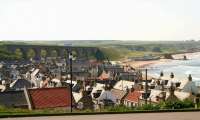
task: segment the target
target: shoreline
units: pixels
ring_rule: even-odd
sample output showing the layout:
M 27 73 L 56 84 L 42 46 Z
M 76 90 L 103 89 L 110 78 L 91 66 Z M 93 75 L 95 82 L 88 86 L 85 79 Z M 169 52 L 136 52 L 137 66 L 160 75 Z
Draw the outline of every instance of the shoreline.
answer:
M 200 52 L 195 52 L 191 53 L 191 52 L 189 53 L 185 53 L 175 54 L 171 55 L 173 56 L 173 59 L 164 59 L 154 60 L 140 61 L 136 61 L 132 60 L 128 61 L 129 60 L 124 60 L 122 61 L 122 65 L 130 65 L 132 67 L 137 69 L 138 68 L 144 68 L 151 65 L 161 64 L 169 62 L 175 60 L 181 60 L 183 57 L 184 56 L 188 57 L 186 58 L 190 60 L 191 59 L 200 58 Z
M 194 52 L 192 53 L 186 53 L 174 54 L 171 56 L 175 59 L 183 59 L 184 54 L 188 59 L 200 58 L 200 52 Z
M 172 60 L 170 59 L 160 59 L 158 60 L 141 61 L 133 61 L 121 62 L 125 65 L 130 65 L 132 67 L 137 69 L 138 68 L 144 68 L 148 66 L 156 64 L 160 64 L 164 63 L 169 62 Z

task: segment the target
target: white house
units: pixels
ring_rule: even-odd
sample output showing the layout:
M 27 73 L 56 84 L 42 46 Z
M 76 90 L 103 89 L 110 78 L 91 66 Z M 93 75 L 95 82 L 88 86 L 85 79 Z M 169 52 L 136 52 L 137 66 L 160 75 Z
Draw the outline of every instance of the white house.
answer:
M 162 96 L 162 92 L 163 91 L 159 90 L 152 89 L 149 97 L 148 100 L 152 102 L 156 103 L 160 102 L 160 99 L 158 99 Z M 190 98 L 191 97 L 191 93 L 187 92 L 178 91 L 174 91 L 174 95 L 180 100 L 184 100 Z M 170 96 L 170 92 L 168 91 L 164 91 L 166 94 L 165 100 L 166 99 Z
M 135 86 L 135 83 L 131 81 L 121 80 L 117 82 L 113 88 L 116 89 L 126 91 L 127 89 L 131 89 L 134 84 Z
M 187 79 L 169 78 L 171 77 L 162 77 L 160 78 L 161 80 L 160 79 L 161 83 L 163 81 L 167 81 L 167 84 L 163 85 L 166 87 L 164 88 L 170 88 L 171 85 L 174 85 L 177 89 L 179 91 L 185 92 L 189 92 L 194 94 L 198 94 L 199 92 L 199 90 L 194 81 Z
M 39 87 L 40 85 L 40 83 L 42 80 L 43 75 L 39 73 L 40 69 L 34 69 L 32 73 L 31 74 L 31 83 L 33 83 L 35 87 Z
M 199 92 L 199 90 L 194 81 L 184 80 L 182 80 L 180 86 L 177 88 L 184 92 L 190 92 L 188 93 L 198 94 Z
M 97 83 L 95 87 L 93 87 L 93 89 L 91 93 L 92 98 L 99 103 L 104 100 L 110 100 L 114 103 L 116 103 L 116 98 L 112 93 L 110 90 L 105 90 L 105 85 L 103 84 Z

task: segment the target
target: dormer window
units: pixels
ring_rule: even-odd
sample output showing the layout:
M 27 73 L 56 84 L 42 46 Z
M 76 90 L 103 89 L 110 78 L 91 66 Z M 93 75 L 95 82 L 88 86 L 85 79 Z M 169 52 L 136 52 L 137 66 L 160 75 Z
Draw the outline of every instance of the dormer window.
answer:
M 180 87 L 180 84 L 182 83 L 178 82 L 174 84 L 177 86 L 175 87 Z
M 168 84 L 168 80 L 164 80 L 164 85 L 167 85 Z
M 159 96 L 156 96 L 156 101 L 159 101 Z

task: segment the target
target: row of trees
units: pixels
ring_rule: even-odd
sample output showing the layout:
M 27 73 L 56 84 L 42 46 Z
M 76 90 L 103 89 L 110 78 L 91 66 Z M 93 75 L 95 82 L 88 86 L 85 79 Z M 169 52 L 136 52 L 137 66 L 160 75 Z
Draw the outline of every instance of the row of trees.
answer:
M 146 47 L 144 46 L 135 46 L 134 50 L 139 51 L 147 51 Z M 161 52 L 161 48 L 157 46 L 154 47 L 150 50 L 153 52 Z

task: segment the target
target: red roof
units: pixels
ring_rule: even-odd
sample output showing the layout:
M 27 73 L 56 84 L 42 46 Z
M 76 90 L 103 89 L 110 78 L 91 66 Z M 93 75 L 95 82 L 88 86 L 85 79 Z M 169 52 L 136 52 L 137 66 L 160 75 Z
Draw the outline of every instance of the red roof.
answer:
M 28 89 L 28 91 L 32 104 L 33 108 L 37 109 L 44 108 L 48 108 L 65 107 L 70 107 L 71 105 L 71 93 L 69 89 L 65 87 L 61 87 L 63 88 L 48 88 L 32 89 Z
M 125 100 L 131 101 L 134 102 L 138 102 L 139 100 L 139 98 L 142 94 L 141 95 L 140 91 L 134 90 L 132 93 L 131 90 L 125 98 Z

